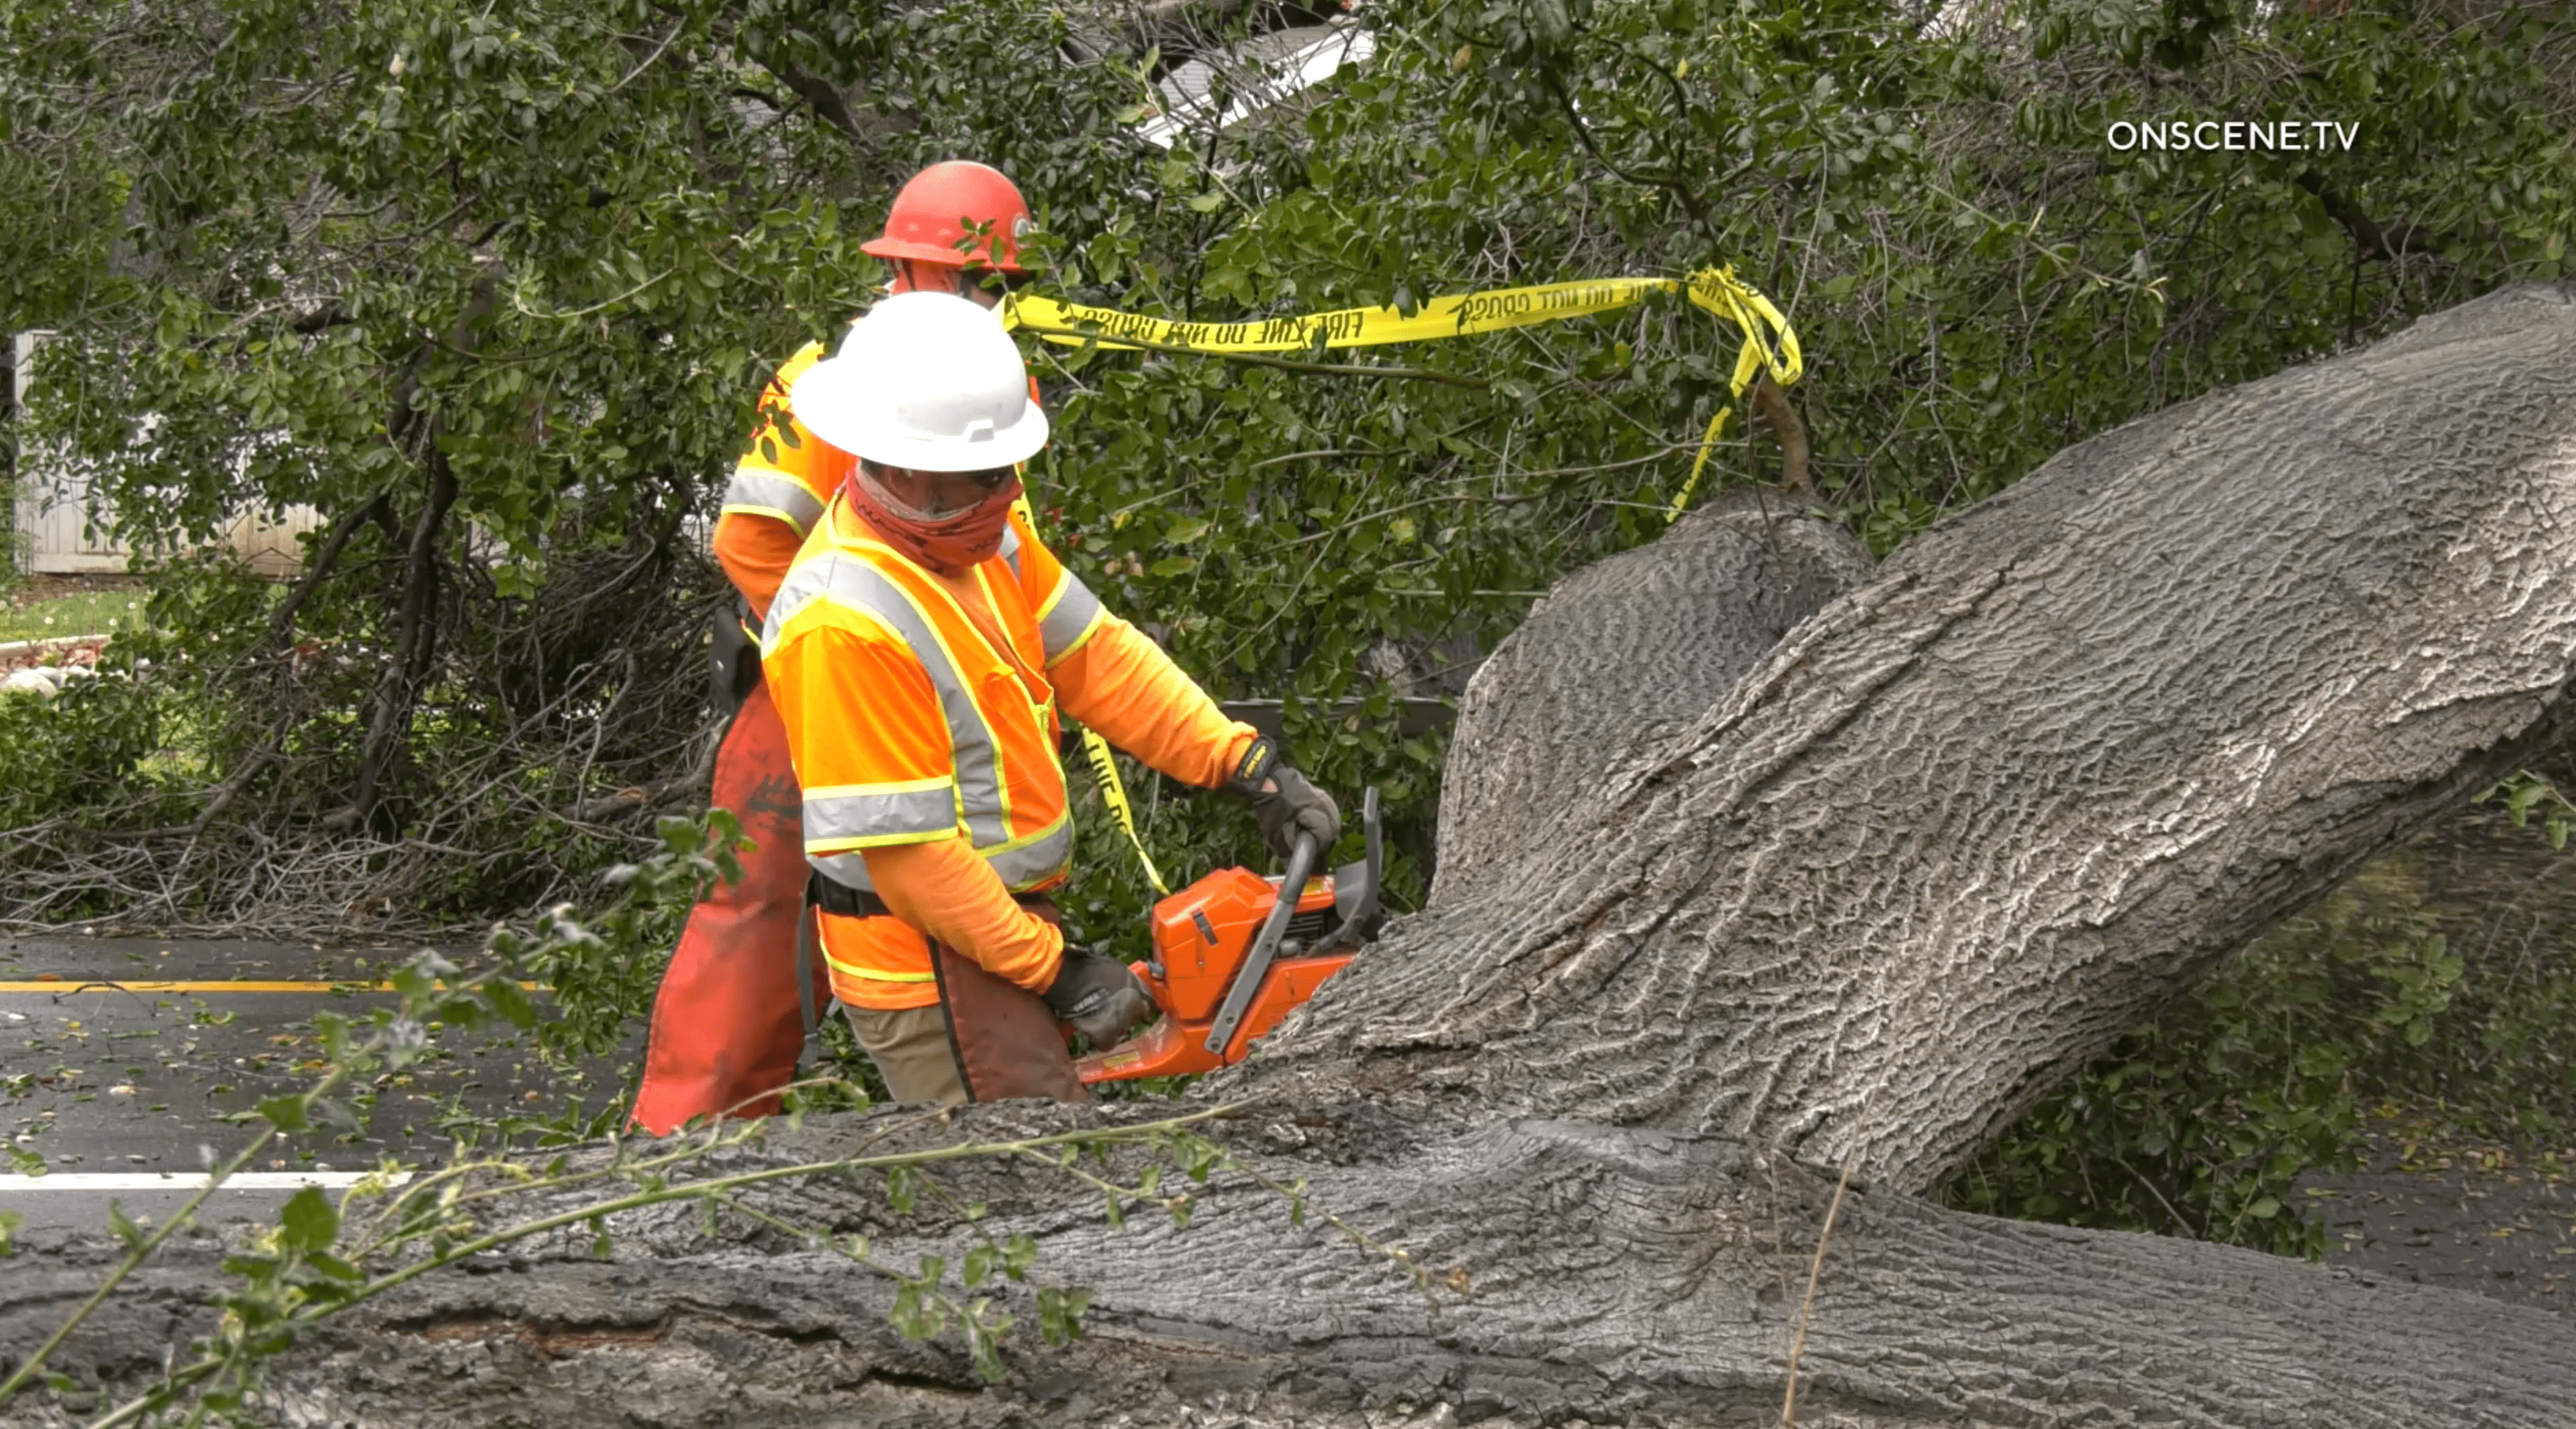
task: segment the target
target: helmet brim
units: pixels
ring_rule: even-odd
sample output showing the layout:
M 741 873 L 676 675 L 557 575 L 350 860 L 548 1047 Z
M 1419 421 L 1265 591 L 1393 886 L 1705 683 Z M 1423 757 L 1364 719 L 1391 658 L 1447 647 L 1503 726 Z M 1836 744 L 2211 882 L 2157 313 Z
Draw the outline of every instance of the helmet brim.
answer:
M 926 438 L 890 429 L 870 419 L 864 397 L 873 375 L 859 362 L 835 356 L 816 363 L 795 382 L 789 393 L 789 408 L 797 420 L 821 439 L 860 458 L 883 465 L 930 472 L 980 471 L 1019 464 L 1044 449 L 1051 426 L 1043 410 L 1032 400 L 1016 423 L 966 439 Z
M 882 237 L 862 243 L 861 252 L 886 260 L 908 260 L 954 268 L 991 269 L 1013 275 L 1024 275 L 1029 271 L 1010 259 L 995 264 L 982 252 L 960 250 L 928 243 L 888 237 Z

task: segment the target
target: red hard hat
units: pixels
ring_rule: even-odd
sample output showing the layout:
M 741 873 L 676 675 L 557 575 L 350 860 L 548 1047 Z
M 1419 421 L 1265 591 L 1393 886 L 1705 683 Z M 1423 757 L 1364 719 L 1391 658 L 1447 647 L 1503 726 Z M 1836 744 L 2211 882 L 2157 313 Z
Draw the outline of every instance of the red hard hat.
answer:
M 1024 271 L 1017 262 L 1017 240 L 1035 227 L 1028 205 L 1014 184 L 999 171 L 979 162 L 945 161 L 922 170 L 905 184 L 890 207 L 883 235 L 862 245 L 862 252 L 890 260 L 904 259 L 960 267 L 976 265 L 991 259 L 991 265 L 1014 275 Z M 988 223 L 992 242 L 961 252 L 959 243 Z

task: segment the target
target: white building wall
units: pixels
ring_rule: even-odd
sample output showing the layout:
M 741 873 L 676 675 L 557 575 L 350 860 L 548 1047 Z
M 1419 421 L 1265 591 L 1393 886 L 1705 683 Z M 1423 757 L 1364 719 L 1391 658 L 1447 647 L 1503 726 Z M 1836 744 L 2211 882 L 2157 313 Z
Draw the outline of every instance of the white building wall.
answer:
M 27 440 L 21 431 L 15 456 L 14 542 L 23 571 L 50 574 L 125 572 L 133 552 L 109 537 L 104 514 L 93 500 L 87 475 L 75 464 Z M 218 537 L 263 576 L 282 577 L 301 569 L 301 550 L 297 537 L 319 527 L 319 513 L 309 506 L 293 506 L 273 521 L 263 513 L 246 512 L 235 517 Z M 13 411 L 22 411 L 33 383 L 35 352 L 50 332 L 30 331 L 13 335 L 10 372 Z

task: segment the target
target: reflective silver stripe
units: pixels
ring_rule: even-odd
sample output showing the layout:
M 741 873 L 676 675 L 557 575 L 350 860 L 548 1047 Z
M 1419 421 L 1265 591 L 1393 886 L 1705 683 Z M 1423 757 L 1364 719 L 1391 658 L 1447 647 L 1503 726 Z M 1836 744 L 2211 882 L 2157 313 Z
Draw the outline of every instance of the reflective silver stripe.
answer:
M 1069 816 L 1029 843 L 983 855 L 1007 888 L 1015 892 L 1029 890 L 1069 869 L 1074 849 L 1073 829 Z M 864 892 L 876 892 L 868 876 L 863 856 L 856 851 L 826 855 L 808 855 L 807 863 L 826 877 Z
M 1020 558 L 1021 543 L 1016 528 L 1005 525 L 998 554 L 1007 563 L 1015 578 L 1021 576 Z
M 958 804 L 974 847 L 991 848 L 1010 840 L 998 772 L 998 738 L 986 726 L 963 681 L 958 665 L 925 617 L 890 579 L 858 557 L 831 551 L 792 568 L 773 601 L 764 633 L 763 652 L 770 651 L 789 620 L 816 599 L 827 599 L 876 619 L 904 642 L 923 669 L 937 694 L 950 735 Z
M 1055 876 L 1070 867 L 1074 846 L 1072 823 L 1068 815 L 1035 839 L 1018 847 L 985 852 L 986 860 L 1007 887 L 1015 891 L 1026 890 Z
M 830 786 L 805 790 L 803 798 L 803 831 L 808 849 L 837 844 L 842 849 L 951 833 L 957 827 L 955 783 L 946 777 L 895 785 L 865 786 Z
M 778 473 L 745 466 L 736 468 L 721 503 L 726 510 L 739 509 L 774 513 L 788 521 L 801 533 L 810 529 L 824 509 L 823 503 L 794 478 Z
M 1043 659 L 1051 665 L 1080 646 L 1102 614 L 1103 608 L 1097 597 L 1068 570 L 1064 572 L 1056 590 L 1040 608 L 1039 619 Z

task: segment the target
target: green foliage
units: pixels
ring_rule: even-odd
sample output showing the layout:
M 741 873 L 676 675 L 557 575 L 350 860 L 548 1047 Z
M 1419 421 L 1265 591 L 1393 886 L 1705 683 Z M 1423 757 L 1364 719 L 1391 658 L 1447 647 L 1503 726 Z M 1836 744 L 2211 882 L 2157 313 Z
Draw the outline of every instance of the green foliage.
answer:
M 2503 810 L 2515 828 L 2526 827 L 2534 811 L 2541 813 L 2546 839 L 2553 850 L 2564 850 L 2571 832 L 2576 830 L 2576 803 L 2571 803 L 2550 779 L 2526 770 L 2481 792 L 2474 802 L 2483 804 L 2500 798 Z
M 2463 963 L 2429 915 L 2382 867 L 2275 930 L 2155 1023 L 2124 1035 L 2112 1051 L 2045 1099 L 1949 1184 L 1949 1204 L 1988 1213 L 2120 1229 L 2150 1230 L 2315 1257 L 2323 1248 L 2323 1223 L 2300 1212 L 2292 1183 L 2305 1172 L 2357 1167 L 2355 1136 L 2365 1098 L 2407 1082 L 2463 980 Z
M 650 859 L 609 869 L 600 882 L 615 895 L 607 907 L 583 919 L 569 903 L 555 906 L 536 931 L 497 925 L 488 936 L 487 947 L 508 966 L 523 968 L 550 987 L 549 1015 L 542 1019 L 515 984 L 494 989 L 512 1022 L 535 1029 L 539 1048 L 558 1061 L 609 1053 L 650 1007 L 652 996 L 691 907 L 721 880 L 729 882 L 742 876 L 737 851 L 744 842 L 732 813 L 714 808 L 696 819 L 665 817 L 657 828 L 663 847 Z
M 172 541 L 209 532 L 235 506 L 310 503 L 348 540 L 279 632 L 264 602 L 186 601 L 164 619 L 202 669 L 164 785 L 234 818 L 468 852 L 418 855 L 384 897 L 454 919 L 556 899 L 635 850 L 642 824 L 577 815 L 628 788 L 663 795 L 701 718 L 690 663 L 718 585 L 680 535 L 710 512 L 768 370 L 865 304 L 880 269 L 858 252 L 897 181 L 924 159 L 972 153 L 1010 171 L 1037 205 L 1046 287 L 1129 310 L 1225 320 L 1551 279 L 1735 264 L 1791 311 L 1812 362 L 1797 396 L 1814 442 L 1812 500 L 1883 548 L 2012 482 L 2066 443 L 2219 384 L 2259 376 L 2512 279 L 2560 272 L 2576 186 L 2557 114 L 2571 21 L 2542 12 L 2453 27 L 2377 9 L 2329 24 L 2226 0 L 2035 0 L 1934 36 L 1881 0 L 1761 8 L 1714 0 L 1609 6 L 1536 0 L 1375 12 L 1376 57 L 1274 117 L 1156 149 L 1129 132 L 1160 55 L 1063 64 L 1078 16 L 1022 0 L 967 7 L 767 3 L 181 0 L 128 21 L 66 0 L 25 0 L 0 25 L 0 110 L 14 138 L 0 200 L 0 282 L 26 323 L 51 327 L 42 430 L 98 462 L 129 537 Z M 1385 790 L 1398 906 L 1420 895 L 1442 747 L 1396 732 L 1394 695 L 1448 690 L 1565 569 L 1653 537 L 1732 368 L 1734 340 L 1706 316 L 1664 301 L 1621 314 L 1411 348 L 1394 360 L 1465 385 L 1309 374 L 1166 356 L 1035 349 L 1059 434 L 1033 473 L 1046 528 L 1073 568 L 1220 694 L 1285 697 L 1292 747 L 1329 788 Z M 2113 120 L 2328 113 L 2366 124 L 2352 154 L 2116 153 L 2102 137 Z M 1192 870 L 1249 856 L 1244 820 L 1159 818 L 1165 860 Z M 1717 457 L 1719 483 L 1776 474 L 1742 421 Z M 1099 914 L 1129 927 L 1141 887 L 1121 871 Z M 2366 251 L 2359 215 L 2411 256 Z
M 145 763 L 161 747 L 162 703 L 151 680 L 137 680 L 123 660 L 102 661 L 105 675 L 70 679 L 52 701 L 22 695 L 0 696 L 0 760 L 11 772 L 0 784 L 0 827 L 21 828 L 102 806 L 124 808 L 138 795 L 149 796 L 153 781 Z

